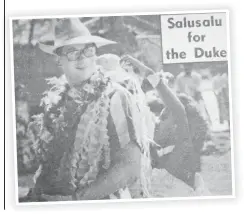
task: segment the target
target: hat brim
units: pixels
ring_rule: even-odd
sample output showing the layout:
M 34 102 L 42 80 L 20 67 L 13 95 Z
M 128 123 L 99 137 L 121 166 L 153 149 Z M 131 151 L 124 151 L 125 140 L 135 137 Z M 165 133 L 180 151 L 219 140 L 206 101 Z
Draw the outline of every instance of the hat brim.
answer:
M 115 44 L 117 43 L 111 40 L 108 40 L 98 36 L 94 36 L 90 35 L 91 36 L 84 36 L 76 37 L 72 39 L 67 40 L 63 42 L 56 42 L 56 45 L 52 46 L 53 45 L 47 45 L 40 42 L 38 44 L 40 49 L 45 52 L 53 55 L 57 55 L 56 50 L 59 48 L 70 45 L 75 45 L 84 44 L 95 43 L 98 48 L 107 45 L 111 44 Z

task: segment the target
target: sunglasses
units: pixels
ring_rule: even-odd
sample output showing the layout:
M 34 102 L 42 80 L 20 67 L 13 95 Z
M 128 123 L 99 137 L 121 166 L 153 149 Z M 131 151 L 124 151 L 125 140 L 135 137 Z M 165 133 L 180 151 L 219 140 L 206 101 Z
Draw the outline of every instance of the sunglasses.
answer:
M 88 44 L 90 45 L 86 45 L 83 49 L 77 50 L 73 50 L 62 54 L 66 56 L 69 61 L 75 61 L 79 59 L 81 55 L 86 56 L 84 57 L 88 58 L 92 57 L 96 55 L 96 49 L 97 49 L 95 44 Z

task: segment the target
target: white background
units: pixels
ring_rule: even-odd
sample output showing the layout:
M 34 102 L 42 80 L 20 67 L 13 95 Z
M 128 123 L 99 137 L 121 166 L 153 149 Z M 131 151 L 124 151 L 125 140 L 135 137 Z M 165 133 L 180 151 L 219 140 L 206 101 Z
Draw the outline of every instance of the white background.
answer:
M 195 57 L 194 48 L 201 48 L 205 51 L 210 51 L 214 46 L 218 50 L 225 50 L 227 53 L 227 26 L 228 22 L 226 22 L 228 18 L 226 13 L 216 13 L 192 14 L 191 15 L 190 11 L 183 14 L 176 14 L 162 15 L 161 18 L 162 40 L 163 54 L 163 63 L 174 63 L 195 62 L 218 61 L 222 61 L 227 60 L 227 57 L 212 57 L 210 58 L 205 56 L 198 58 Z M 219 18 L 222 22 L 222 26 L 216 26 L 204 27 L 206 26 L 196 27 L 192 28 L 188 27 L 177 28 L 176 25 L 173 29 L 168 27 L 172 25 L 168 21 L 169 18 L 173 18 L 173 23 L 179 22 L 183 23 L 183 19 L 185 18 L 190 21 L 202 20 L 210 20 L 211 15 L 212 16 L 219 21 Z M 177 58 L 171 56 L 169 60 L 166 54 L 167 50 L 171 52 L 172 47 L 175 52 L 179 53 L 183 51 L 186 53 L 185 59 Z M 190 31 L 193 38 L 196 35 L 200 36 L 205 35 L 204 40 L 196 42 L 192 38 L 190 43 L 187 36 Z
M 20 211 L 24 213 L 30 213 L 57 212 L 61 213 L 74 212 L 85 213 L 83 212 L 98 213 L 122 213 L 131 211 L 135 213 L 143 212 L 144 213 L 199 213 L 216 213 L 220 214 L 225 213 L 243 213 L 244 204 L 243 195 L 244 188 L 243 184 L 244 172 L 244 153 L 243 130 L 244 124 L 242 119 L 244 106 L 243 103 L 243 82 L 244 76 L 243 53 L 241 47 L 244 48 L 244 38 L 242 30 L 243 28 L 244 13 L 242 5 L 242 1 L 237 1 L 231 0 L 227 1 L 223 0 L 205 0 L 198 3 L 192 0 L 178 1 L 172 0 L 168 1 L 150 0 L 146 1 L 138 0 L 124 0 L 120 1 L 110 0 L 90 0 L 86 1 L 76 0 L 58 1 L 44 0 L 6 0 L 6 43 L 6 67 L 5 71 L 6 75 L 6 114 L 6 140 L 6 208 L 8 212 L 13 212 Z M 236 188 L 236 199 L 203 200 L 181 201 L 168 201 L 154 202 L 100 204 L 62 205 L 49 205 L 44 207 L 40 206 L 16 207 L 15 203 L 14 174 L 14 161 L 12 111 L 13 111 L 11 81 L 10 63 L 9 22 L 8 18 L 11 16 L 54 15 L 66 15 L 103 13 L 134 12 L 163 12 L 181 10 L 193 10 L 196 9 L 230 9 L 231 27 L 231 38 L 232 80 L 231 84 L 233 101 L 234 137 Z M 0 137 L 4 135 L 4 124 L 2 125 Z M 3 148 L 0 152 L 1 161 L 3 159 Z M 1 176 L 1 187 L 3 190 L 3 176 Z M 1 202 L 3 202 L 3 191 L 1 191 Z M 3 81 L 4 79 L 2 76 L 2 87 L 4 87 Z M 1 170 L 3 173 L 3 164 L 1 164 Z M 2 112 L 4 106 L 0 104 Z M 2 97 L 0 97 L 3 101 L 3 93 L 1 93 Z M 2 38 L 3 42 L 3 34 L 1 34 Z

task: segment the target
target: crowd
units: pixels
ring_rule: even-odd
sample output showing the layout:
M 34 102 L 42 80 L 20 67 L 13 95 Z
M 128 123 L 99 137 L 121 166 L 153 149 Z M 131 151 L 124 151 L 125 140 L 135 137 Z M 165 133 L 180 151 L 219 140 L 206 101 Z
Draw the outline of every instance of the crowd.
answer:
M 23 120 L 15 120 L 18 128 L 20 124 L 24 127 L 22 137 L 17 136 L 17 143 L 29 149 L 25 151 L 18 149 L 18 169 L 21 165 L 28 167 L 34 164 L 36 171 L 34 178 L 35 184 L 29 191 L 28 195 L 19 200 L 24 201 L 52 201 L 58 195 L 62 196 L 62 200 L 88 200 L 153 197 L 150 191 L 150 181 L 153 169 L 164 169 L 173 176 L 188 185 L 193 191 L 194 195 L 204 195 L 208 191 L 200 174 L 201 168 L 201 151 L 205 141 L 209 140 L 210 136 L 211 118 L 200 89 L 201 77 L 192 67 L 187 64 L 182 67 L 183 71 L 176 77 L 166 72 L 156 72 L 131 56 L 127 55 L 120 57 L 113 54 L 107 54 L 96 56 L 97 48 L 114 43 L 114 42 L 100 37 L 91 35 L 88 29 L 77 19 L 66 19 L 54 22 L 55 34 L 54 46 L 39 43 L 39 47 L 45 52 L 57 56 L 59 65 L 63 68 L 64 76 L 49 79 L 50 88 L 45 92 L 41 104 L 44 112 L 36 115 L 28 116 Z M 217 84 L 217 76 L 215 85 L 220 106 L 222 112 L 227 112 L 226 97 L 226 86 L 221 83 Z M 16 109 L 23 108 L 22 104 L 16 102 Z M 16 95 L 16 100 L 24 100 Z M 16 113 L 16 119 L 22 114 Z M 28 158 L 23 160 L 23 153 Z M 228 118 L 223 116 L 221 122 Z M 224 81 L 223 75 L 220 81 Z

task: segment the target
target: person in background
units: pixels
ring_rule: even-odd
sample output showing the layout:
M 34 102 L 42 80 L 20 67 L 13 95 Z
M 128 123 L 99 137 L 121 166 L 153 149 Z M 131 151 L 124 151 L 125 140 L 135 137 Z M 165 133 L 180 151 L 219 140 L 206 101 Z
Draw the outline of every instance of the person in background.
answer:
M 229 90 L 228 77 L 227 73 L 223 73 L 225 74 L 222 74 L 222 78 L 223 88 L 221 92 L 222 93 L 223 101 L 221 102 L 223 107 L 222 120 L 223 121 L 227 121 L 228 123 L 229 129 L 230 127 L 230 123 L 229 106 Z
M 158 147 L 153 145 L 151 151 L 153 166 L 155 168 L 165 169 L 170 173 L 177 178 L 181 180 L 196 190 L 197 193 L 203 194 L 204 185 L 201 177 L 199 173 L 201 170 L 201 164 L 200 155 L 203 144 L 208 134 L 208 125 L 206 121 L 202 116 L 195 101 L 190 97 L 184 94 L 175 94 L 172 89 L 168 85 L 168 81 L 167 74 L 161 72 L 156 74 L 153 70 L 149 68 L 136 59 L 127 55 L 122 59 L 125 60 L 139 71 L 142 70 L 141 76 L 149 82 L 154 90 L 150 90 L 152 97 L 148 96 L 148 104 L 151 109 L 158 107 L 155 114 L 159 119 L 155 127 L 154 138 L 156 144 L 163 148 L 164 154 L 160 159 L 158 155 Z M 210 193 L 205 189 L 207 193 L 208 195 Z
M 120 64 L 121 58 L 118 56 L 114 54 L 104 54 L 97 57 L 97 61 L 96 62 L 99 67 L 100 70 L 104 72 L 105 76 L 109 78 L 113 81 L 117 82 L 121 84 L 124 82 L 135 79 L 134 73 L 132 76 L 131 74 L 133 73 L 128 73 L 128 71 Z M 129 82 L 134 82 L 132 81 L 131 81 Z
M 194 71 L 193 70 L 193 65 L 191 64 L 185 64 L 180 66 L 182 70 L 182 71 L 176 78 L 175 84 L 176 88 L 176 91 L 180 93 L 183 93 L 193 98 L 197 101 L 199 101 L 201 98 L 200 90 L 201 78 L 202 80 L 201 75 Z
M 190 97 L 194 99 L 198 105 L 198 108 L 201 109 L 201 112 L 204 117 L 210 124 L 211 126 L 211 120 L 203 98 L 201 88 L 202 76 L 193 69 L 193 64 L 189 63 L 185 63 L 187 64 L 181 64 L 180 66 L 182 70 L 182 72 L 176 77 L 175 84 L 175 88 L 177 93 L 183 93 Z
M 223 75 L 217 74 L 213 79 L 213 88 L 216 95 L 218 101 L 219 113 L 219 120 L 220 124 L 224 124 L 226 120 L 228 124 L 228 126 L 230 126 L 229 109 L 229 92 L 228 81 L 228 77 L 226 73 L 221 74 Z

